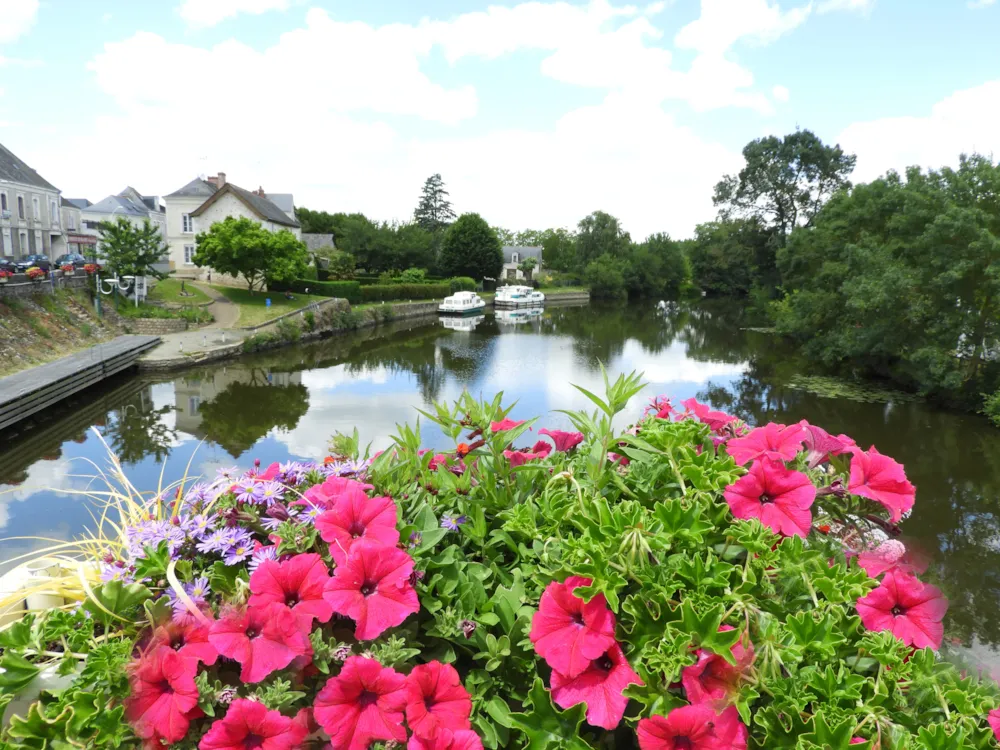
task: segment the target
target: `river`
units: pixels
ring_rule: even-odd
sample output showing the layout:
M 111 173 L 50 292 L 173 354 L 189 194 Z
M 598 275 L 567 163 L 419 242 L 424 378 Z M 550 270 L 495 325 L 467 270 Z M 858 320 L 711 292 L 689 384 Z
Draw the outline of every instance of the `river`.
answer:
M 435 400 L 454 400 L 464 389 L 488 397 L 503 390 L 516 419 L 542 415 L 541 425 L 566 427 L 569 420 L 553 410 L 587 408 L 590 404 L 571 384 L 601 392 L 600 362 L 613 374 L 638 369 L 649 383 L 627 416 L 633 419 L 650 396 L 698 397 L 753 422 L 808 420 L 835 434 L 842 432 L 901 461 L 918 490 L 914 515 L 904 524 L 905 538 L 933 556 L 929 576 L 949 595 L 948 635 L 993 669 L 1000 663 L 1000 527 L 1000 432 L 979 416 L 944 412 L 919 402 L 867 390 L 836 395 L 826 383 L 803 390 L 799 377 L 808 372 L 770 333 L 746 329 L 740 308 L 708 301 L 658 314 L 651 305 L 624 307 L 551 307 L 531 321 L 509 322 L 489 316 L 457 322 L 432 319 L 397 323 L 373 330 L 162 376 L 125 375 L 44 413 L 36 421 L 0 435 L 0 537 L 0 559 L 7 560 L 39 544 L 18 537 L 70 538 L 92 522 L 85 501 L 69 492 L 86 490 L 98 468 L 107 466 L 107 453 L 93 426 L 120 457 L 135 487 L 155 491 L 162 469 L 165 485 L 185 474 L 212 476 L 218 467 L 324 456 L 331 433 L 356 430 L 377 449 L 387 446 L 397 423 L 412 422 Z M 445 447 L 448 443 L 431 423 L 422 428 L 424 445 Z

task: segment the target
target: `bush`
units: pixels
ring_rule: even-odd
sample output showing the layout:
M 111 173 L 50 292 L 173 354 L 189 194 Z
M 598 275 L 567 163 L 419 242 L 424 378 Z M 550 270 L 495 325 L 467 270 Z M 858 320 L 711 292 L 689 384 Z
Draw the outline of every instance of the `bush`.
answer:
M 306 268 L 302 278 L 309 281 L 318 281 L 319 279 L 317 266 L 313 264 L 309 264 Z
M 294 320 L 294 316 L 280 319 L 276 325 L 276 331 L 281 340 L 288 342 L 297 342 L 301 336 L 302 331 L 300 325 Z
M 361 297 L 364 302 L 405 300 L 419 300 L 443 298 L 451 293 L 449 283 L 437 283 L 435 284 L 408 284 L 374 285 L 360 287 Z
M 748 429 L 742 422 L 691 400 L 680 414 L 661 398 L 634 428 L 619 432 L 612 424 L 643 386 L 633 374 L 609 384 L 605 398 L 587 393 L 601 411 L 569 413 L 576 430 L 525 450 L 533 424 L 511 421 L 499 397 L 481 404 L 466 393 L 457 404 L 429 409 L 436 434 L 482 436 L 441 454 L 422 450 L 419 430 L 401 427 L 391 449 L 372 460 L 358 453 L 358 437 L 335 439 L 337 460 L 258 468 L 191 488 L 172 511 L 158 493 L 103 524 L 103 541 L 84 544 L 105 582 L 80 591 L 81 608 L 26 615 L 3 634 L 6 685 L 25 686 L 52 658 L 44 643 L 85 664 L 67 688 L 12 722 L 3 739 L 17 747 L 137 747 L 134 733 L 183 748 L 243 746 L 241 735 L 214 742 L 247 711 L 267 709 L 269 731 L 295 737 L 310 718 L 321 726 L 316 744 L 357 731 L 361 682 L 386 696 L 358 747 L 429 732 L 424 707 L 460 737 L 463 747 L 564 749 L 635 748 L 637 732 L 646 748 L 845 748 L 896 750 L 994 747 L 987 714 L 1000 704 L 998 686 L 937 657 L 946 605 L 938 590 L 910 574 L 910 552 L 891 535 L 914 496 L 899 464 L 872 451 L 851 454 L 845 441 L 799 425 Z M 120 522 L 125 540 L 144 540 L 103 557 Z M 106 705 L 113 720 L 86 722 Z M 768 446 L 776 453 L 751 464 L 755 453 Z M 416 742 L 412 746 L 451 747 L 450 741 Z M 695 735 L 696 743 L 654 741 Z M 761 484 L 773 490 L 768 502 L 760 502 Z M 258 499 L 266 482 L 272 504 Z
M 627 297 L 627 289 L 624 274 L 623 262 L 607 254 L 605 254 L 587 264 L 584 276 L 593 298 L 598 299 L 619 300 Z
M 311 310 L 308 310 L 303 313 L 303 326 L 304 330 L 311 332 L 315 330 L 316 326 L 316 317 L 315 312 Z
M 183 319 L 191 323 L 198 324 L 211 322 L 214 318 L 208 310 L 201 307 L 169 308 L 143 303 L 137 306 L 124 300 L 116 310 L 120 317 L 131 319 Z
M 460 291 L 475 291 L 477 288 L 477 283 L 472 277 L 455 277 L 448 280 L 450 291 L 453 294 Z
M 1000 427 L 1000 390 L 989 396 L 985 397 L 983 413 L 997 426 Z
M 242 349 L 244 353 L 250 353 L 269 348 L 281 342 L 281 337 L 277 332 L 265 331 L 253 334 L 244 339 L 242 343 Z
M 324 282 L 301 279 L 297 279 L 289 283 L 276 282 L 269 284 L 269 288 L 274 291 L 290 291 L 299 293 L 347 299 L 351 304 L 356 304 L 362 301 L 360 284 L 356 281 L 328 281 Z

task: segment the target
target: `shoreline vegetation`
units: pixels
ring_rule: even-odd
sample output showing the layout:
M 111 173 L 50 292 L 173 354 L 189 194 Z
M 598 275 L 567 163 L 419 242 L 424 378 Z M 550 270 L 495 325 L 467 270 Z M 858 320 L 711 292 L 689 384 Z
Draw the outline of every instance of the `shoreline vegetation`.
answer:
M 901 463 L 809 423 L 749 425 L 693 399 L 654 398 L 624 431 L 612 425 L 644 384 L 635 373 L 606 380 L 604 395 L 580 389 L 596 411 L 567 413 L 573 431 L 550 429 L 537 419 L 515 420 L 502 397 L 437 405 L 422 414 L 446 436 L 448 448 L 423 449 L 419 427 L 400 426 L 389 450 L 372 455 L 354 435 L 335 435 L 324 460 L 221 469 L 212 477 L 165 477 L 152 493 L 135 488 L 113 455 L 103 477 L 108 487 L 80 491 L 102 520 L 89 536 L 31 556 L 32 569 L 45 571 L 0 607 L 27 595 L 51 607 L 27 614 L 0 629 L 0 705 L 22 700 L 0 739 L 0 747 L 119 747 L 236 748 L 270 739 L 289 750 L 329 744 L 343 750 L 390 742 L 443 750 L 520 747 L 745 750 L 750 747 L 987 748 L 1000 736 L 1000 688 L 948 650 L 946 599 L 925 559 L 895 538 L 917 498 Z

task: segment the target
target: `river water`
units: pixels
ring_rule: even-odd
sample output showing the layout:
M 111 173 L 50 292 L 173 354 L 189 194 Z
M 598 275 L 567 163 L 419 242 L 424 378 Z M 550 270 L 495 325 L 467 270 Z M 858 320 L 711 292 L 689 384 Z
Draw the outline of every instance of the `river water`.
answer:
M 154 491 L 162 472 L 166 485 L 185 474 L 212 476 L 219 467 L 325 456 L 330 435 L 357 428 L 363 441 L 385 448 L 397 423 L 412 422 L 435 400 L 453 400 L 465 389 L 488 398 L 503 390 L 516 419 L 542 415 L 541 426 L 567 427 L 568 419 L 553 410 L 591 407 L 571 384 L 602 392 L 601 362 L 611 374 L 640 370 L 650 385 L 635 399 L 627 419 L 635 417 L 650 396 L 697 397 L 753 422 L 808 420 L 835 434 L 842 432 L 901 461 L 918 489 L 916 508 L 904 527 L 907 542 L 921 546 L 934 559 L 928 575 L 949 595 L 948 634 L 993 668 L 1000 665 L 994 646 L 1000 645 L 1000 432 L 978 416 L 951 413 L 872 390 L 835 395 L 827 384 L 803 389 L 800 377 L 809 371 L 769 333 L 748 330 L 739 308 L 707 301 L 661 314 L 647 307 L 551 307 L 532 319 L 515 321 L 488 316 L 460 321 L 418 320 L 163 376 L 125 375 L 44 413 L 36 421 L 0 436 L 0 560 L 7 560 L 38 546 L 39 542 L 15 537 L 70 538 L 92 523 L 87 503 L 71 493 L 93 486 L 93 476 L 107 465 L 107 450 L 93 427 L 119 456 L 136 488 Z M 425 446 L 448 446 L 432 423 L 421 429 Z

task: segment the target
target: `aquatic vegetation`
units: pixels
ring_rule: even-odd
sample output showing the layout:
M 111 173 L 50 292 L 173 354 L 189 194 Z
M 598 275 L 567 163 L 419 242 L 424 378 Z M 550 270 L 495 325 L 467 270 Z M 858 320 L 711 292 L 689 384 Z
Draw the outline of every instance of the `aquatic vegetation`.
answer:
M 901 464 L 805 422 L 749 429 L 742 421 L 689 399 L 678 408 L 661 396 L 624 432 L 612 424 L 643 385 L 634 375 L 607 382 L 603 397 L 583 390 L 597 411 L 566 413 L 575 430 L 536 429 L 536 420 L 514 420 L 501 395 L 486 403 L 469 397 L 424 413 L 456 447 L 438 452 L 422 449 L 419 429 L 401 425 L 390 449 L 369 459 L 355 436 L 337 436 L 326 460 L 224 470 L 195 484 L 185 480 L 150 496 L 113 494 L 116 519 L 104 515 L 93 536 L 65 554 L 93 568 L 73 606 L 28 615 L 0 632 L 0 706 L 53 666 L 72 681 L 11 720 L 0 747 L 179 747 L 368 748 L 374 743 L 406 743 L 409 748 L 726 748 L 986 748 L 995 746 L 1000 689 L 939 659 L 948 604 L 941 591 L 918 578 L 927 566 L 894 537 L 916 494 Z
M 918 396 L 900 391 L 875 387 L 869 384 L 851 382 L 851 381 L 829 376 L 807 376 L 797 375 L 789 380 L 787 384 L 789 388 L 806 391 L 825 398 L 841 398 L 859 402 L 877 403 L 882 402 L 911 402 L 920 400 Z

